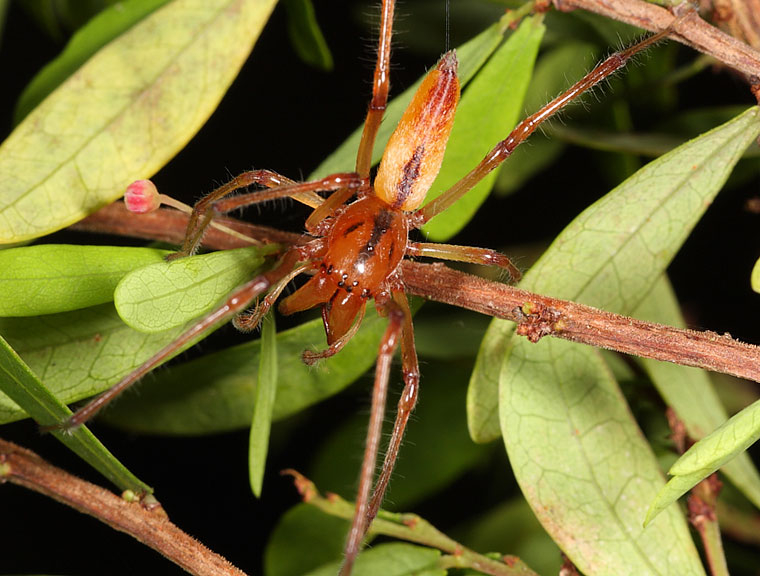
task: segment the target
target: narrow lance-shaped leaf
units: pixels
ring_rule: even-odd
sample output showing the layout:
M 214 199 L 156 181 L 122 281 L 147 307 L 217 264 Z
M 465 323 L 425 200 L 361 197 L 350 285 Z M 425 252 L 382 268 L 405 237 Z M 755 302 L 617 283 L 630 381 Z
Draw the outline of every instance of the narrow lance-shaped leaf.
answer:
M 500 23 L 496 23 L 480 34 L 457 49 L 457 54 L 459 61 L 459 73 L 460 83 L 463 87 L 468 83 L 502 41 L 504 33 L 504 27 Z M 402 93 L 391 100 L 386 110 L 377 136 L 373 153 L 372 163 L 375 164 L 380 161 L 386 144 L 402 115 L 422 81 L 422 77 Z M 359 126 L 332 154 L 325 159 L 309 177 L 310 180 L 327 174 L 354 170 L 357 151 L 359 147 L 363 126 Z
M 495 144 L 507 136 L 523 111 L 523 100 L 529 84 L 538 50 L 545 28 L 540 17 L 525 18 L 517 30 L 492 56 L 466 88 L 457 110 L 454 124 L 440 173 L 427 195 L 426 202 L 433 200 L 459 180 L 477 165 Z M 434 240 L 443 241 L 450 238 L 464 227 L 488 195 L 497 176 L 495 170 L 447 210 L 437 216 L 424 226 L 425 233 Z
M 0 317 L 36 316 L 80 309 L 112 301 L 117 283 L 130 271 L 150 264 L 162 262 L 168 252 L 154 249 L 101 246 L 39 245 L 0 251 Z
M 58 424 L 71 416 L 72 412 L 45 388 L 36 376 L 7 343 L 4 339 L 0 336 L 0 389 L 34 418 L 39 424 L 49 426 Z M 151 488 L 142 482 L 124 467 L 92 434 L 86 427 L 82 426 L 69 433 L 54 431 L 53 435 L 70 449 L 81 457 L 122 490 L 131 490 L 139 494 L 146 494 L 152 492 Z
M 118 285 L 114 295 L 115 306 L 124 322 L 134 329 L 149 333 L 162 331 L 186 324 L 190 320 L 209 312 L 219 304 L 221 299 L 237 286 L 252 278 L 265 262 L 265 257 L 280 249 L 277 245 L 271 244 L 263 247 L 251 247 L 213 253 L 166 262 L 161 262 L 138 269 L 124 277 Z
M 673 464 L 668 473 L 673 476 L 658 494 L 652 503 L 646 517 L 646 523 L 650 522 L 667 507 L 705 478 L 744 452 L 760 438 L 760 400 L 742 410 L 709 435 L 697 442 Z
M 319 27 L 311 0 L 286 0 L 284 4 L 288 12 L 288 30 L 291 42 L 300 58 L 307 63 L 322 70 L 329 71 L 333 69 L 333 59 L 326 41 Z
M 249 441 L 249 478 L 254 495 L 258 498 L 261 494 L 263 479 L 268 448 L 273 409 L 276 395 L 278 375 L 276 331 L 274 316 L 270 311 L 262 320 L 260 345 L 261 347 L 255 405 Z
M 119 197 L 129 182 L 152 175 L 186 144 L 214 110 L 246 58 L 276 2 L 272 0 L 176 0 L 151 14 L 99 51 L 31 113 L 0 147 L 0 189 L 4 190 L 0 208 L 0 243 L 10 243 L 38 237 L 69 225 Z
M 648 359 L 640 359 L 641 364 L 647 372 L 668 406 L 672 408 L 683 423 L 689 436 L 695 440 L 702 438 L 726 422 L 728 415 L 715 389 L 708 373 L 699 369 Z M 677 300 L 667 280 L 663 277 L 655 286 L 647 298 L 636 310 L 633 315 L 637 318 L 678 327 L 684 327 L 685 323 L 679 309 Z M 756 506 L 760 507 L 760 475 L 747 454 L 739 454 L 736 458 L 722 467 L 722 471 Z
M 499 409 L 503 437 L 517 480 L 540 521 L 583 573 L 646 574 L 703 574 L 703 569 L 684 520 L 676 508 L 671 508 L 644 530 L 642 526 L 644 511 L 663 483 L 658 464 L 638 429 L 613 378 L 595 350 L 548 337 L 535 345 L 523 339 L 514 340 L 509 362 L 503 367 L 499 392 Z M 649 164 L 577 217 L 565 230 L 526 277 L 524 284 L 527 289 L 618 311 L 634 309 L 652 287 L 726 179 L 736 161 L 760 131 L 757 109 L 753 109 Z

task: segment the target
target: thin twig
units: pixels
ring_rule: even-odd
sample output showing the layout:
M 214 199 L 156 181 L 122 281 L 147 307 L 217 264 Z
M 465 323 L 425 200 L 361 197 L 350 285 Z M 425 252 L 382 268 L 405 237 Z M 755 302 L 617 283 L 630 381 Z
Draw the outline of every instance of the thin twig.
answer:
M 518 323 L 518 333 L 534 341 L 548 335 L 638 356 L 702 368 L 760 382 L 760 347 L 743 343 L 715 332 L 686 330 L 642 321 L 568 301 L 547 297 L 450 269 L 443 265 L 404 261 L 402 265 L 403 279 L 409 293 Z M 76 229 L 110 233 L 149 239 L 160 238 L 179 244 L 184 236 L 185 217 L 176 218 L 165 210 L 154 211 L 150 222 L 139 222 L 145 215 L 130 214 L 119 202 L 103 209 L 76 225 Z M 239 247 L 243 244 L 233 237 L 210 231 L 204 242 L 207 247 L 222 249 Z M 224 223 L 248 235 L 255 233 L 254 226 L 230 219 Z M 277 240 L 284 243 L 296 241 L 301 235 L 280 233 Z
M 760 77 L 760 52 L 713 26 L 704 20 L 694 11 L 674 22 L 676 16 L 670 11 L 660 6 L 641 0 L 616 0 L 612 3 L 608 0 L 553 0 L 558 10 L 566 11 L 581 9 L 592 12 L 654 32 L 665 30 L 672 25 L 673 29 L 669 36 L 673 39 L 711 56 L 730 67 L 750 77 Z M 681 6 L 673 9 L 678 12 Z
M 381 510 L 370 526 L 369 534 L 383 535 L 439 549 L 452 555 L 447 562 L 451 567 L 462 568 L 469 568 L 494 576 L 539 576 L 521 560 L 514 556 L 505 556 L 499 561 L 486 557 L 462 545 L 441 532 L 431 524 L 416 514 L 391 513 Z M 283 474 L 292 476 L 296 487 L 305 502 L 333 516 L 350 520 L 354 513 L 354 505 L 335 494 L 328 493 L 324 496 L 320 494 L 313 482 L 294 470 L 284 470 Z
M 118 496 L 103 488 L 80 479 L 48 463 L 33 452 L 0 438 L 0 483 L 9 482 L 22 486 L 54 499 L 81 512 L 94 517 L 118 531 L 125 532 L 144 544 L 152 548 L 191 574 L 202 576 L 246 576 L 243 572 L 219 555 L 213 552 L 174 525 L 157 502 L 150 503 L 128 500 Z

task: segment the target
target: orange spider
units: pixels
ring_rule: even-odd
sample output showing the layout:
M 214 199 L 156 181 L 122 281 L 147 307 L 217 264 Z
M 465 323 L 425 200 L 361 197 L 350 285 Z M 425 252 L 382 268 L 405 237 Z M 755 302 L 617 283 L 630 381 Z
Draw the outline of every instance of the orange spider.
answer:
M 63 425 L 68 429 L 82 424 L 125 389 L 206 330 L 232 318 L 240 329 L 253 329 L 295 276 L 308 271 L 314 275 L 299 289 L 279 304 L 280 313 L 289 314 L 321 306 L 328 348 L 320 352 L 303 352 L 304 361 L 310 363 L 337 353 L 359 329 L 368 300 L 373 299 L 380 314 L 388 317 L 388 324 L 379 347 L 370 418 L 354 516 L 345 549 L 345 560 L 340 574 L 349 574 L 369 525 L 377 514 L 391 476 L 406 425 L 418 397 L 419 373 L 411 316 L 400 266 L 404 256 L 423 256 L 502 267 L 517 281 L 520 273 L 505 255 L 488 249 L 409 241 L 409 231 L 418 228 L 458 200 L 511 154 L 538 126 L 578 96 L 623 66 L 631 56 L 662 38 L 663 32 L 608 58 L 569 89 L 524 120 L 467 175 L 433 201 L 420 207 L 440 168 L 459 99 L 456 56 L 453 51 L 445 53 L 420 86 L 387 145 L 374 182 L 370 183 L 372 149 L 388 98 L 390 50 L 395 0 L 383 0 L 379 46 L 372 95 L 357 156 L 355 172 L 334 174 L 318 180 L 298 183 L 268 170 L 247 171 L 199 201 L 192 211 L 183 247 L 174 257 L 193 255 L 213 217 L 247 205 L 288 196 L 315 207 L 305 224 L 306 234 L 283 253 L 275 267 L 234 290 L 225 302 L 126 378 L 82 408 Z M 400 343 L 404 386 L 382 469 L 376 483 L 374 477 L 392 358 Z M 253 185 L 265 188 L 231 198 L 230 192 Z M 253 312 L 244 313 L 246 307 L 263 295 Z M 325 201 L 317 192 L 334 192 Z

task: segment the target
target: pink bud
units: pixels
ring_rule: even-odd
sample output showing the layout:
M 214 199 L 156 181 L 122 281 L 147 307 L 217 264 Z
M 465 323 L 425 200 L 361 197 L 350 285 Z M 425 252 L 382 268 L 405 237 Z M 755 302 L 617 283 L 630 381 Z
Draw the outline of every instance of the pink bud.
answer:
M 161 204 L 156 186 L 149 180 L 137 180 L 128 186 L 124 196 L 124 201 L 127 208 L 130 212 L 141 214 L 151 212 L 157 209 Z

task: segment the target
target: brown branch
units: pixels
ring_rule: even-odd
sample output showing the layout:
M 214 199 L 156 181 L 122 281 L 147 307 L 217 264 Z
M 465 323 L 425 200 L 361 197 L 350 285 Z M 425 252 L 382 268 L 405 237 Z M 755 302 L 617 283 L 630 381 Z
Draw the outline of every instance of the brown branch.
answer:
M 739 342 L 726 335 L 682 329 L 641 321 L 572 302 L 543 296 L 453 270 L 441 264 L 425 264 L 404 260 L 402 267 L 403 279 L 409 293 L 518 323 L 518 332 L 534 341 L 548 335 L 639 356 L 712 370 L 760 382 L 760 347 Z M 119 202 L 105 208 L 76 225 L 76 230 L 108 232 L 106 224 L 115 226 L 109 231 L 116 234 L 151 239 L 160 234 L 162 238 L 180 244 L 183 238 L 186 216 L 175 217 L 172 210 L 159 210 L 149 222 L 137 222 L 145 216 L 130 214 Z M 234 237 L 211 230 L 203 242 L 210 248 L 228 249 L 241 246 L 242 242 Z M 228 218 L 226 224 L 245 234 L 253 235 L 258 227 Z M 297 240 L 301 235 L 280 233 L 279 241 L 285 243 Z
M 756 77 L 760 78 L 760 52 L 713 26 L 701 18 L 695 10 L 676 21 L 676 16 L 668 10 L 660 6 L 641 0 L 553 0 L 558 10 L 566 11 L 581 9 L 592 12 L 654 32 L 665 30 L 672 25 L 673 29 L 669 36 L 675 40 L 711 56 L 730 67 L 744 74 L 749 78 Z M 680 15 L 686 2 L 673 10 Z
M 760 382 L 760 347 L 736 341 L 729 336 L 707 331 L 686 330 L 638 320 L 573 302 L 543 296 L 452 270 L 440 264 L 405 263 L 403 270 L 404 281 L 410 293 L 429 298 L 496 317 L 514 321 L 519 324 L 517 331 L 533 341 L 548 335 L 629 354 L 703 368 Z
M 235 567 L 227 560 L 213 552 L 171 523 L 158 503 L 148 507 L 145 502 L 130 502 L 100 487 L 80 479 L 48 463 L 33 452 L 0 438 L 0 483 L 8 481 L 50 497 L 81 512 L 94 517 L 115 529 L 128 534 L 155 550 L 191 574 L 207 576 L 245 576 L 245 573 Z

